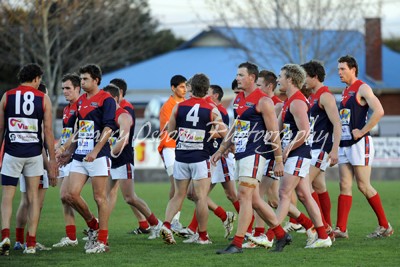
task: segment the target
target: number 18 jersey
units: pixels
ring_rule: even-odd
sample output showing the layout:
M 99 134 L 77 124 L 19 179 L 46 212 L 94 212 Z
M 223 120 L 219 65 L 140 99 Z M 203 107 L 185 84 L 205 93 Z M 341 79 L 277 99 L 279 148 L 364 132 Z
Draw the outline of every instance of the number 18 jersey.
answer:
M 213 107 L 202 98 L 193 97 L 178 104 L 178 107 L 176 113 L 176 128 L 178 132 L 178 137 L 176 141 L 176 148 L 175 152 L 177 161 L 185 163 L 194 163 L 203 161 L 209 159 L 209 146 L 207 143 L 210 138 L 212 115 Z
M 37 156 L 41 154 L 43 145 L 42 134 L 42 125 L 44 114 L 44 93 L 30 86 L 21 86 L 6 92 L 6 101 L 4 109 L 5 136 L 5 153 L 15 157 L 27 158 Z

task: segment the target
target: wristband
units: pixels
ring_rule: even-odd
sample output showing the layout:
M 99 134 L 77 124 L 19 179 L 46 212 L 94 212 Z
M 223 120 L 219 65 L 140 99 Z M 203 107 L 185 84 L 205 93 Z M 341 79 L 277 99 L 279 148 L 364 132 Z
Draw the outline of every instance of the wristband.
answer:
M 275 156 L 275 163 L 279 163 L 283 162 L 283 160 L 282 156 Z

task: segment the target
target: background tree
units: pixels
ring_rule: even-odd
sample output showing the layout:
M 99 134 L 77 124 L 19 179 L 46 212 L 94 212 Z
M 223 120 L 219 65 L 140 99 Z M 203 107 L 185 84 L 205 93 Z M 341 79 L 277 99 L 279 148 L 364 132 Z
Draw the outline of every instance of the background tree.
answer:
M 177 40 L 169 30 L 157 31 L 158 21 L 152 19 L 147 0 L 121 0 L 117 1 L 99 0 L 18 0 L 0 0 L 0 69 L 5 70 L 9 74 L 16 71 L 24 64 L 31 62 L 36 62 L 44 68 L 44 79 L 56 111 L 61 88 L 60 81 L 64 73 L 77 71 L 80 66 L 89 63 L 95 63 L 102 67 L 103 73 L 150 57 L 157 53 L 162 53 L 173 48 L 182 41 Z
M 280 58 L 285 62 L 302 63 L 310 59 L 329 60 L 337 60 L 336 55 L 352 37 L 345 32 L 363 30 L 365 15 L 380 15 L 381 1 L 365 3 L 363 4 L 359 1 L 337 0 L 249 0 L 245 1 L 235 0 L 206 0 L 208 4 L 216 14 L 215 18 L 217 22 L 230 29 L 236 26 L 251 28 L 247 39 L 253 49 L 258 46 L 258 50 L 246 51 L 247 45 L 242 43 L 242 47 L 247 53 L 250 60 L 255 62 L 259 61 L 268 62 L 271 58 L 271 54 Z M 269 44 L 275 51 L 264 51 L 263 43 Z M 235 44 L 236 40 L 233 31 L 230 37 Z M 335 30 L 327 34 L 326 30 Z M 355 45 L 354 49 L 359 48 Z

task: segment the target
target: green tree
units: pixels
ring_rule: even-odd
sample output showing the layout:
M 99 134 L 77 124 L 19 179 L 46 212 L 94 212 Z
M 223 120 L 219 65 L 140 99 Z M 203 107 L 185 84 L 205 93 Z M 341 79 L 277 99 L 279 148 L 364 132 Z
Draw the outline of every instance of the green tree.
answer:
M 390 48 L 395 51 L 400 52 L 400 37 L 393 37 L 385 39 L 384 38 L 383 43 Z
M 61 93 L 60 79 L 64 73 L 77 71 L 80 66 L 89 63 L 99 64 L 105 72 L 142 60 L 172 48 L 171 44 L 179 43 L 170 31 L 158 31 L 158 22 L 152 18 L 147 0 L 121 0 L 117 1 L 99 0 L 88 0 L 84 1 L 76 0 L 22 0 L 18 1 L 10 0 L 1 0 L 0 5 L 0 68 L 14 70 L 29 62 L 35 62 L 41 65 L 45 72 L 44 77 L 55 111 L 57 108 L 58 98 Z

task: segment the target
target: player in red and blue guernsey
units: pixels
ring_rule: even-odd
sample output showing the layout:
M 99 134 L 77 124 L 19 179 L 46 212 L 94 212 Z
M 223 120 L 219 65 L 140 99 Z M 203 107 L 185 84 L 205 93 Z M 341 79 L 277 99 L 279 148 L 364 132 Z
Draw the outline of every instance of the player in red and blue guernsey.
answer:
M 228 134 L 229 138 L 225 138 L 219 149 L 210 159 L 214 165 L 229 148 L 235 143 L 236 172 L 239 182 L 238 196 L 240 204 L 237 232 L 231 244 L 226 248 L 222 250 L 218 250 L 216 254 L 226 254 L 241 253 L 243 240 L 252 219 L 253 209 L 265 220 L 275 233 L 278 239 L 280 245 L 277 251 L 282 251 L 283 247 L 291 241 L 291 237 L 285 233 L 283 229 L 279 224 L 275 214 L 271 207 L 259 196 L 259 183 L 261 180 L 266 159 L 274 158 L 276 161 L 274 172 L 279 176 L 283 175 L 283 166 L 278 126 L 273 103 L 255 84 L 258 76 L 258 67 L 252 63 L 246 62 L 238 66 L 236 79 L 238 82 L 238 88 L 244 90 L 237 95 L 234 104 L 234 110 L 237 117 Z M 269 142 L 266 146 L 265 142 L 266 138 Z
M 59 146 L 64 145 L 68 139 L 72 136 L 77 127 L 77 105 L 81 90 L 80 83 L 80 76 L 74 73 L 72 74 L 67 74 L 62 77 L 62 89 L 65 99 L 70 103 L 63 109 L 63 126 Z M 64 219 L 66 226 L 66 237 L 60 238 L 62 239 L 52 247 L 56 247 L 75 246 L 79 243 L 76 237 L 76 229 L 75 218 L 73 208 L 69 204 L 62 201 L 64 213 Z M 69 163 L 65 166 L 61 167 L 59 171 L 60 173 L 59 178 L 61 183 L 60 194 L 62 200 L 68 192 L 66 185 L 69 183 L 63 181 L 69 180 L 69 175 L 71 163 Z
M 203 74 L 197 74 L 192 77 L 191 85 L 192 93 L 191 98 L 176 105 L 173 110 L 169 121 L 168 130 L 170 137 L 173 133 L 177 139 L 176 144 L 174 169 L 173 176 L 175 180 L 176 191 L 173 197 L 169 202 L 166 211 L 166 215 L 164 223 L 161 229 L 161 233 L 165 242 L 169 244 L 176 244 L 171 229 L 171 220 L 181 206 L 187 193 L 189 183 L 192 181 L 196 197 L 196 215 L 198 222 L 198 235 L 197 244 L 211 244 L 207 232 L 208 211 L 207 198 L 210 186 L 210 182 L 209 147 L 208 143 L 214 135 L 220 135 L 223 137 L 226 133 L 226 127 L 221 118 L 219 111 L 204 100 L 210 85 L 208 77 Z M 218 128 L 215 126 L 216 133 L 210 133 L 214 128 L 213 124 L 218 124 Z
M 274 160 L 272 157 L 271 159 L 267 159 L 263 173 L 259 188 L 260 196 L 267 195 L 268 204 L 273 208 L 277 207 L 279 200 L 279 196 L 278 192 L 279 188 L 279 177 L 273 175 Z M 280 114 L 283 104 L 283 102 L 276 96 L 274 92 L 277 85 L 277 76 L 273 72 L 266 70 L 260 70 L 256 83 L 257 87 L 267 95 L 273 102 L 275 109 L 276 117 Z M 265 230 L 265 221 L 256 214 L 255 215 L 255 226 L 254 233 L 252 233 L 252 225 L 249 226 L 248 232 L 252 237 L 252 241 L 243 244 L 243 248 L 254 248 L 258 246 L 268 247 L 272 246 L 273 240 L 275 236 L 271 228 L 269 228 L 266 234 L 264 234 Z
M 336 227 L 334 231 L 336 237 L 343 238 L 348 238 L 347 225 L 347 221 L 352 202 L 352 180 L 354 176 L 359 189 L 364 194 L 377 217 L 379 225 L 376 230 L 366 237 L 373 238 L 387 237 L 393 234 L 394 231 L 387 219 L 381 201 L 380 196 L 376 190 L 370 183 L 371 167 L 374 154 L 374 149 L 372 139 L 369 132 L 379 121 L 384 114 L 383 108 L 379 100 L 368 85 L 357 78 L 358 74 L 358 65 L 355 59 L 351 56 L 342 56 L 338 61 L 338 68 L 340 80 L 347 85 L 342 94 L 339 113 L 342 124 L 342 133 L 339 151 L 340 191 L 338 202 L 338 215 Z M 372 109 L 372 114 L 367 122 L 367 117 L 368 109 Z
M 234 177 L 234 161 L 233 154 L 229 153 L 226 158 L 224 156 L 217 164 L 217 166 L 211 166 L 211 180 L 210 193 L 217 183 L 221 183 L 227 197 L 232 203 L 237 211 L 239 213 L 239 205 Z M 236 219 L 235 213 L 226 210 L 221 206 L 217 205 L 208 195 L 207 202 L 208 200 L 208 208 L 213 211 L 216 216 L 220 218 L 225 229 L 225 233 L 224 237 L 228 238 L 233 229 L 233 224 Z M 221 103 L 223 95 L 223 91 L 221 87 L 217 85 L 211 85 L 208 91 L 208 95 L 204 98 L 210 105 L 218 109 L 221 115 L 222 120 L 227 128 L 229 125 L 229 117 L 227 112 Z M 183 242 L 187 243 L 191 243 L 191 241 L 195 241 L 195 234 L 197 231 L 198 223 L 195 212 L 189 225 L 188 225 L 184 236 L 189 238 Z M 208 143 L 210 151 L 210 156 L 214 154 L 218 149 L 222 141 L 222 138 L 215 138 L 209 141 Z M 189 190 L 188 194 L 188 198 L 194 201 L 196 196 L 191 192 L 194 190 Z
M 0 242 L 1 254 L 8 255 L 10 247 L 10 224 L 12 212 L 12 203 L 19 177 L 22 173 L 26 178 L 27 197 L 29 202 L 28 215 L 29 219 L 28 226 L 27 245 L 23 253 L 33 254 L 36 253 L 36 232 L 38 224 L 40 211 L 40 201 L 38 195 L 40 176 L 44 173 L 42 152 L 43 146 L 42 132 L 45 136 L 44 140 L 49 151 L 49 162 L 48 173 L 51 185 L 55 185 L 58 172 L 54 151 L 54 139 L 52 127 L 52 106 L 49 97 L 37 89 L 41 81 L 43 73 L 41 67 L 36 64 L 27 64 L 21 68 L 18 74 L 18 79 L 21 85 L 14 89 L 7 91 L 3 96 L 0 103 L 0 144 L 2 144 L 4 139 L 4 155 L 1 172 L 2 176 L 2 201 L 1 205 L 2 225 L 2 241 Z
M 278 80 L 281 91 L 286 93 L 288 98 L 285 102 L 282 111 L 278 120 L 283 132 L 282 143 L 285 168 L 284 174 L 281 178 L 279 193 L 279 202 L 277 210 L 277 216 L 280 223 L 287 216 L 290 208 L 290 216 L 294 218 L 307 229 L 309 237 L 306 248 L 329 247 L 333 244 L 328 236 L 323 225 L 320 211 L 317 204 L 311 195 L 308 175 L 311 157 L 311 147 L 307 141 L 310 129 L 309 116 L 309 105 L 307 100 L 300 90 L 305 81 L 306 74 L 303 68 L 296 64 L 288 64 L 282 67 Z M 294 206 L 291 203 L 292 194 L 295 189 L 300 200 L 306 208 L 312 220 L 309 219 Z M 318 238 L 316 240 L 316 235 L 312 235 L 312 224 L 314 223 Z
M 73 138 L 69 139 L 64 145 L 57 149 L 58 156 L 64 152 L 69 153 L 73 151 L 73 160 L 71 164 L 70 175 L 68 186 L 68 194 L 62 199 L 71 205 L 79 212 L 86 221 L 90 228 L 89 235 L 89 239 L 85 247 L 86 253 L 102 253 L 108 251 L 107 241 L 108 235 L 108 224 L 109 214 L 108 210 L 107 189 L 108 180 L 110 169 L 110 148 L 108 141 L 112 131 L 116 129 L 115 120 L 116 103 L 109 93 L 105 92 L 98 87 L 101 81 L 101 69 L 97 65 L 89 64 L 79 69 L 82 89 L 86 92 L 78 99 L 78 109 L 77 113 L 78 123 L 78 128 Z M 99 221 L 91 214 L 86 204 L 82 199 L 80 194 L 83 187 L 89 177 L 92 177 L 92 183 L 94 198 L 97 204 Z M 95 238 L 97 229 L 98 227 L 97 240 Z M 71 146 L 73 140 L 75 145 Z
M 110 84 L 112 84 L 116 86 L 120 89 L 119 100 L 119 106 L 125 110 L 128 111 L 131 116 L 133 120 L 133 131 L 135 130 L 136 122 L 136 118 L 134 106 L 124 98 L 126 94 L 127 90 L 127 84 L 125 80 L 120 78 L 115 78 L 110 81 Z M 150 226 L 145 216 L 137 209 L 133 206 L 130 206 L 133 212 L 139 223 L 139 227 L 129 232 L 129 233 L 134 234 L 141 234 L 150 233 Z M 132 145 L 132 150 L 131 152 L 134 158 L 134 150 Z
M 312 140 L 312 149 L 311 153 L 312 157 L 310 166 L 309 175 L 310 182 L 312 186 L 312 196 L 320 208 L 323 222 L 327 230 L 328 234 L 332 233 L 332 225 L 330 216 L 331 206 L 329 194 L 327 190 L 325 179 L 325 171 L 328 165 L 333 166 L 337 164 L 338 160 L 338 152 L 341 133 L 341 125 L 335 99 L 328 87 L 323 84 L 325 77 L 325 70 L 320 62 L 313 60 L 301 65 L 306 72 L 306 78 L 305 82 L 306 88 L 311 89 L 311 94 L 309 98 L 310 107 L 310 140 Z
M 150 223 L 150 234 L 149 239 L 154 239 L 158 237 L 162 222 L 158 220 L 156 216 L 152 213 L 146 202 L 137 196 L 134 189 L 134 162 L 132 150 L 132 147 L 134 135 L 134 120 L 128 112 L 117 104 L 117 108 L 116 112 L 115 121 L 119 131 L 114 134 L 110 139 L 110 143 L 112 148 L 111 155 L 111 184 L 109 189 L 109 193 L 110 204 L 109 202 L 110 212 L 114 209 L 117 198 L 118 188 L 120 186 L 125 202 L 145 216 L 145 220 Z M 120 93 L 120 89 L 112 84 L 110 84 L 102 89 L 110 94 L 118 104 Z

